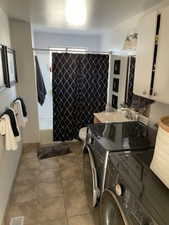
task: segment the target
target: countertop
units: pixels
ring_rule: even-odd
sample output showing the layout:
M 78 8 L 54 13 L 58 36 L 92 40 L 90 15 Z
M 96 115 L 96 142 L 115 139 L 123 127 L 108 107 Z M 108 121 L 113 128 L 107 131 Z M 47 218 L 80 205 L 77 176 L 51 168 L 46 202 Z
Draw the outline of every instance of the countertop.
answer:
M 97 119 L 98 121 L 102 123 L 117 122 L 126 122 L 130 120 L 126 118 L 124 114 L 124 113 L 116 111 L 117 112 L 104 112 L 94 113 L 94 115 Z

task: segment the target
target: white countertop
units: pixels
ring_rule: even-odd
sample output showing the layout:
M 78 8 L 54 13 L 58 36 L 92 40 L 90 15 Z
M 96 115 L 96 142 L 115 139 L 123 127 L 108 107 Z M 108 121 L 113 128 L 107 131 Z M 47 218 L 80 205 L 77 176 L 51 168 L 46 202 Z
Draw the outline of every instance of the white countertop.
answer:
M 124 114 L 124 113 L 117 111 L 115 112 L 104 112 L 94 113 L 94 116 L 102 123 L 118 122 L 125 122 L 130 120 L 126 118 Z

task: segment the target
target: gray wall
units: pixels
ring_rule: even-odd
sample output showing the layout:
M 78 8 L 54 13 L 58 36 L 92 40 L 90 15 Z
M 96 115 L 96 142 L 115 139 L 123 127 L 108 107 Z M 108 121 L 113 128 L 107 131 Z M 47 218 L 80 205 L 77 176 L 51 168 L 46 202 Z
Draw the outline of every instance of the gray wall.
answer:
M 29 121 L 27 124 L 26 129 L 24 129 L 23 134 L 23 142 L 26 143 L 38 143 L 39 141 L 39 126 L 38 117 L 37 96 L 36 85 L 35 74 L 35 70 L 33 54 L 32 49 L 32 43 L 31 28 L 30 23 L 25 22 L 23 21 L 15 20 L 11 20 L 10 23 L 12 42 L 13 47 L 15 48 L 17 53 L 16 58 L 17 65 L 18 71 L 18 78 L 19 82 L 18 89 L 18 94 L 23 97 L 26 103 L 28 112 L 28 117 Z
M 20 144 L 17 151 L 5 151 L 4 144 L 4 137 L 0 136 L 0 224 L 2 224 L 3 219 L 5 211 L 7 205 L 10 192 L 15 175 L 21 152 L 22 146 L 21 142 Z M 4 12 L 0 9 L 0 31 L 1 29 L 0 36 L 0 43 L 6 45 L 10 47 L 11 45 L 10 35 L 9 28 L 8 18 Z M 0 92 L 0 112 L 4 111 L 6 107 L 10 105 L 10 104 L 16 97 L 16 88 L 14 85 L 13 87 L 9 89 L 5 89 L 5 90 Z
M 84 47 L 88 49 L 88 50 L 97 51 L 101 51 L 102 49 L 102 39 L 101 35 L 91 35 L 83 34 L 85 35 L 79 34 L 59 34 L 55 33 L 39 32 L 34 32 L 34 44 L 36 48 L 40 48 L 57 47 Z

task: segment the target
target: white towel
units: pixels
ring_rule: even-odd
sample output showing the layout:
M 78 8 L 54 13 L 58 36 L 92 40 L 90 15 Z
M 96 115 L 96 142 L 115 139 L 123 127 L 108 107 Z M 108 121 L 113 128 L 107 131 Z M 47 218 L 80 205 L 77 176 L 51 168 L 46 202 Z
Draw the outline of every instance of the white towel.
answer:
M 17 145 L 18 140 L 17 139 L 14 135 L 13 132 L 11 125 L 10 117 L 6 114 L 2 116 L 0 120 L 0 134 L 5 136 L 5 147 L 7 151 L 13 150 L 17 150 L 18 146 Z
M 23 128 L 25 127 L 27 122 L 28 122 L 28 118 L 26 117 L 24 117 L 22 107 L 20 100 L 16 100 L 14 103 L 14 106 L 13 107 L 16 114 L 17 119 L 18 123 L 18 126 L 22 128 Z

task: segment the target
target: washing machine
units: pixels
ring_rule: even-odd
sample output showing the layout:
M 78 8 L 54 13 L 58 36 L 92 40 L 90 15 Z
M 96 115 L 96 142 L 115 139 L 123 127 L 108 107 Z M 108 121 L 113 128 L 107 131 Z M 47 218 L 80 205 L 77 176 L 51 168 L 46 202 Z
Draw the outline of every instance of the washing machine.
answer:
M 90 208 L 97 206 L 99 202 L 105 188 L 105 181 L 109 156 L 109 155 L 113 155 L 118 152 L 129 152 L 146 151 L 154 147 L 155 139 L 153 139 L 154 132 L 149 128 L 143 124 L 139 122 L 131 121 L 132 122 L 114 123 L 106 123 L 90 125 L 87 130 L 87 135 L 83 153 L 84 176 L 86 191 L 88 197 L 88 201 Z
M 110 156 L 108 162 L 107 172 L 106 176 L 105 189 L 102 195 L 100 203 L 100 224 L 103 225 L 163 225 L 156 222 L 156 221 L 148 209 L 144 207 L 142 196 L 144 195 L 144 191 L 143 175 L 144 167 L 128 153 L 118 154 L 114 153 L 116 156 Z

